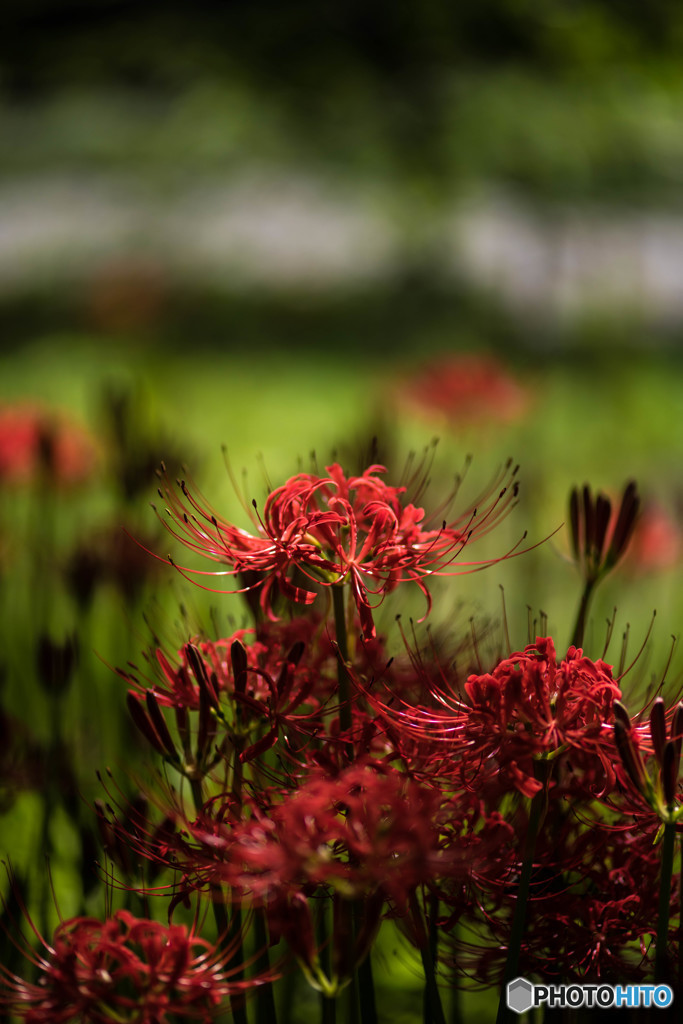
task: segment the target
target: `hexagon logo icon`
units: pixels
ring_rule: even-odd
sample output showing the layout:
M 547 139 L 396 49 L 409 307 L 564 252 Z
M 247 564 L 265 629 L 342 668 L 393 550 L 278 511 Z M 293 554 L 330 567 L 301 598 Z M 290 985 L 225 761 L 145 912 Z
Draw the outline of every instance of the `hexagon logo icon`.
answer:
M 518 977 L 509 983 L 507 987 L 507 1004 L 508 1008 L 519 1014 L 523 1013 L 530 1009 L 533 1005 L 533 988 L 532 984 L 522 978 Z

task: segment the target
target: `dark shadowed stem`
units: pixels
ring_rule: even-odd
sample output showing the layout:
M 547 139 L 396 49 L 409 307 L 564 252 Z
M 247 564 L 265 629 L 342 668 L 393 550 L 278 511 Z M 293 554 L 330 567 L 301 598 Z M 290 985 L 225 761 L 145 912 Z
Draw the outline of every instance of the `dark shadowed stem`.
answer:
M 61 693 L 50 693 L 48 697 L 53 731 L 48 742 L 45 765 L 45 783 L 43 791 L 43 799 L 40 849 L 48 864 L 54 851 L 51 827 L 53 812 L 58 805 L 61 798 L 59 776 L 53 768 L 63 757 L 62 745 L 63 702 Z M 49 922 L 51 895 L 51 886 L 48 875 L 45 873 L 40 900 L 40 914 L 44 932 L 49 935 Z
M 435 971 L 438 960 L 438 899 L 432 894 L 429 900 L 428 923 L 428 934 L 429 948 L 432 961 Z M 426 985 L 423 995 L 423 1014 L 425 1022 L 430 1019 L 430 998 Z
M 358 983 L 361 1024 L 377 1024 L 378 1020 L 371 959 L 371 953 L 369 952 L 358 968 Z
M 336 1024 L 336 1010 L 337 1000 L 321 994 L 321 1024 Z
M 327 932 L 327 924 L 329 900 L 323 897 L 320 902 L 317 919 L 316 936 L 319 953 L 320 965 L 325 976 L 329 978 L 330 972 L 330 950 Z M 320 998 L 321 1024 L 336 1024 L 336 1000 L 321 993 Z
M 502 1024 L 512 1018 L 506 1004 L 507 984 L 517 976 L 522 942 L 524 934 L 531 878 L 533 869 L 536 840 L 545 814 L 547 794 L 545 786 L 532 798 L 524 857 L 517 891 L 506 964 L 502 982 L 496 1024 Z
M 292 1024 L 292 1009 L 295 1003 L 297 989 L 300 975 L 293 971 L 288 971 L 283 977 L 278 987 L 278 1005 L 281 1024 Z
M 340 732 L 350 734 L 352 722 L 349 676 L 346 668 L 349 658 L 344 596 L 345 592 L 342 584 L 337 584 L 332 586 L 336 638 L 339 656 L 337 669 L 338 675 L 339 724 Z M 358 983 L 356 971 L 353 971 L 345 996 L 347 1007 L 347 1024 L 356 1024 L 359 1018 L 358 1005 Z M 355 953 L 355 923 L 353 913 L 349 933 L 349 964 L 353 964 Z M 353 745 L 350 739 L 345 747 L 350 762 L 353 758 Z
M 579 647 L 583 646 L 588 607 L 597 581 L 596 579 L 591 579 L 586 582 L 581 599 L 572 638 L 569 644 Z
M 656 943 L 655 972 L 655 982 L 660 983 L 670 983 L 672 979 L 670 969 L 668 953 L 668 936 L 672 877 L 675 845 L 675 823 L 667 822 L 664 827 L 664 834 L 662 843 L 657 934 Z
M 464 1024 L 460 992 L 458 987 L 453 979 L 451 985 L 449 1011 L 449 1018 L 450 1024 Z M 456 929 L 453 937 L 457 939 L 457 932 L 460 925 L 456 925 Z M 454 944 L 454 949 L 458 949 L 457 940 Z
M 345 1024 L 360 1024 L 359 1005 L 359 995 L 358 986 L 357 973 L 354 969 L 349 983 L 344 992 L 347 1009 Z
M 257 988 L 255 1000 L 255 1010 L 256 1024 L 277 1024 L 277 1016 L 272 982 L 269 982 Z M 257 909 L 254 916 L 254 927 L 256 947 L 259 951 L 255 965 L 258 972 L 267 972 L 270 966 L 268 946 L 268 932 L 264 909 Z
M 235 939 L 241 931 L 242 919 L 241 908 L 237 906 L 233 910 L 232 919 L 228 918 L 222 887 L 216 884 L 211 884 L 211 899 L 215 923 L 221 948 L 227 951 L 234 943 Z M 243 971 L 238 969 L 244 960 L 242 941 L 239 942 L 235 947 L 235 952 L 226 965 L 229 971 L 234 971 L 232 978 L 235 982 L 243 979 Z M 234 1024 L 248 1024 L 246 1008 L 243 1004 L 243 996 L 239 993 L 231 1002 L 231 1010 Z M 201 780 L 197 779 L 190 779 L 190 786 L 196 811 L 200 811 L 204 804 Z
M 352 723 L 350 698 L 349 677 L 345 666 L 349 659 L 348 650 L 348 645 L 344 601 L 344 588 L 342 584 L 337 584 L 332 587 L 336 637 L 340 659 L 338 663 L 339 724 L 342 731 L 350 730 Z
M 429 939 L 425 932 L 424 922 L 416 891 L 412 891 L 409 900 L 410 911 L 413 917 L 425 979 L 426 995 L 424 1006 L 424 1024 L 446 1024 L 437 983 L 434 963 L 431 952 Z

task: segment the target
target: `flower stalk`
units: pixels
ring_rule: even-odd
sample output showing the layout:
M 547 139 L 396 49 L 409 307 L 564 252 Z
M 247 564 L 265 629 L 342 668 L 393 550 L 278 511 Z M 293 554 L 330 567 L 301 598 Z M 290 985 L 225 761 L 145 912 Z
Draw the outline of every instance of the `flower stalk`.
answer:
M 548 795 L 547 788 L 551 762 L 543 761 L 537 763 L 538 772 L 543 776 L 543 787 L 537 791 L 531 800 L 523 860 L 517 891 L 508 947 L 508 951 L 503 976 L 496 1020 L 496 1024 L 503 1024 L 511 1019 L 511 1012 L 508 1008 L 506 1000 L 507 986 L 518 974 L 519 962 L 524 935 L 537 838 L 544 820 L 548 804 Z

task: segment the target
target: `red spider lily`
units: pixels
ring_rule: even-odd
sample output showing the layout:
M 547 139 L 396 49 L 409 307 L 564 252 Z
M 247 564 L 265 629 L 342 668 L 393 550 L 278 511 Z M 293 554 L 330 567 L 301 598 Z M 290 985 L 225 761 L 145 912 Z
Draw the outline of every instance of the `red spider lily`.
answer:
M 459 812 L 438 792 L 385 765 L 366 761 L 347 768 L 334 777 L 314 774 L 285 798 L 259 807 L 254 799 L 248 807 L 218 800 L 207 803 L 195 821 L 184 820 L 168 860 L 184 877 L 177 892 L 215 891 L 227 884 L 234 898 L 264 909 L 273 934 L 285 938 L 313 985 L 331 995 L 347 982 L 354 968 L 364 958 L 385 914 L 397 915 L 408 922 L 408 931 L 419 938 L 424 933 L 420 915 L 415 918 L 416 891 L 424 886 L 436 889 L 459 877 L 463 886 L 469 876 L 473 844 L 460 842 L 454 820 Z M 309 901 L 331 898 L 334 913 L 330 937 L 334 971 L 329 978 L 322 969 L 313 937 L 313 916 Z
M 574 771 L 583 771 L 592 788 L 598 784 L 597 773 L 602 776 L 602 788 L 609 788 L 614 780 L 614 751 L 610 727 L 613 701 L 622 694 L 608 664 L 585 657 L 580 649 L 570 647 L 564 660 L 558 663 L 552 638 L 537 638 L 535 643 L 501 661 L 490 674 L 470 675 L 465 686 L 468 702 L 448 693 L 440 683 L 433 692 L 439 708 L 401 706 L 397 711 L 369 696 L 371 701 L 401 729 L 408 741 L 417 740 L 433 763 L 432 770 L 451 778 L 455 775 L 468 786 L 487 787 L 490 783 L 499 794 L 511 786 L 530 798 L 542 788 L 534 767 L 538 761 L 551 761 L 570 751 Z
M 138 671 L 116 670 L 132 686 L 127 702 L 135 723 L 157 752 L 191 776 L 201 777 L 226 754 L 222 740 L 227 739 L 229 749 L 236 751 L 241 761 L 251 761 L 282 739 L 288 752 L 295 752 L 322 730 L 328 704 L 334 697 L 337 684 L 337 659 L 331 642 L 320 631 L 320 624 L 305 618 L 288 623 L 263 623 L 258 630 L 240 630 L 230 638 L 186 644 L 179 653 L 179 663 L 174 666 L 160 649 L 156 651 L 157 681 L 139 679 Z M 182 756 L 170 734 L 162 709 L 173 709 Z M 196 753 L 191 749 L 196 736 Z M 193 712 L 198 720 L 192 723 Z
M 520 791 L 531 797 L 542 785 L 534 776 L 533 760 L 553 757 L 570 750 L 574 769 L 586 768 L 592 777 L 595 764 L 601 764 L 609 785 L 614 778 L 612 763 L 613 753 L 607 723 L 611 721 L 613 701 L 622 694 L 613 677 L 611 667 L 601 660 L 595 662 L 584 656 L 580 649 L 570 647 L 564 660 L 558 663 L 552 639 L 539 637 L 534 644 L 502 661 L 490 674 L 470 677 L 465 688 L 470 701 L 463 732 L 471 758 L 486 760 L 491 757 Z
M 652 971 L 653 908 L 657 905 L 660 859 L 652 828 L 639 833 L 603 829 L 597 820 L 591 828 L 564 829 L 560 838 L 546 834 L 547 847 L 535 871 L 520 962 L 520 972 L 568 982 L 619 982 L 644 980 Z M 472 915 L 468 906 L 460 933 L 444 936 L 444 962 L 453 972 L 464 973 L 478 985 L 499 984 L 504 966 L 511 916 L 499 913 L 503 900 L 514 899 L 514 876 L 502 871 L 496 893 L 494 878 L 488 878 L 489 889 L 480 896 L 479 913 Z M 461 939 L 463 934 L 477 935 L 477 941 Z M 676 928 L 671 926 L 671 941 L 677 941 Z
M 182 925 L 165 926 L 152 920 L 137 918 L 123 909 L 104 922 L 92 918 L 80 917 L 64 921 L 56 929 L 51 943 L 45 942 L 29 919 L 29 924 L 44 946 L 44 952 L 34 953 L 27 944 L 24 952 L 40 973 L 37 983 L 27 982 L 0 966 L 0 1004 L 10 1009 L 29 1024 L 66 1024 L 86 1020 L 94 1024 L 111 1024 L 112 1020 L 137 1024 L 165 1024 L 176 1018 L 209 1022 L 217 1015 L 226 999 L 270 979 L 236 980 L 227 965 L 232 951 L 221 951 Z
M 196 820 L 182 823 L 190 844 L 174 851 L 174 865 L 207 881 L 228 883 L 247 898 L 266 902 L 288 891 L 312 892 L 321 885 L 350 899 L 380 890 L 398 906 L 405 906 L 409 894 L 419 885 L 454 869 L 455 853 L 443 847 L 443 823 L 449 817 L 442 795 L 385 765 L 367 762 L 354 764 L 333 777 L 314 774 L 291 795 L 260 807 L 253 801 L 249 820 L 236 821 L 231 806 L 216 802 L 207 804 Z
M 405 487 L 390 487 L 380 478 L 386 468 L 373 464 L 361 476 L 347 477 L 339 464 L 330 465 L 325 477 L 302 472 L 268 495 L 262 516 L 254 515 L 255 534 L 249 533 L 219 518 L 213 511 L 195 498 L 184 481 L 179 483 L 180 495 L 167 481 L 162 496 L 169 500 L 170 532 L 189 549 L 229 568 L 211 571 L 181 568 L 182 573 L 219 576 L 258 573 L 262 609 L 272 616 L 274 588 L 292 601 L 311 605 L 317 593 L 294 580 L 295 571 L 318 585 L 332 586 L 348 582 L 365 636 L 375 637 L 372 597 L 380 600 L 401 582 L 414 581 L 431 604 L 425 577 L 464 573 L 499 561 L 454 564 L 468 542 L 489 532 L 509 509 L 517 493 L 516 470 L 508 464 L 487 495 L 457 519 L 434 528 L 426 525 L 424 509 L 405 502 Z
M 52 481 L 68 484 L 76 483 L 89 476 L 94 467 L 95 459 L 94 444 L 82 429 L 68 423 L 62 415 L 52 413 L 29 404 L 4 407 L 0 412 L 0 481 L 17 483 L 35 479 L 41 471 L 47 473 Z

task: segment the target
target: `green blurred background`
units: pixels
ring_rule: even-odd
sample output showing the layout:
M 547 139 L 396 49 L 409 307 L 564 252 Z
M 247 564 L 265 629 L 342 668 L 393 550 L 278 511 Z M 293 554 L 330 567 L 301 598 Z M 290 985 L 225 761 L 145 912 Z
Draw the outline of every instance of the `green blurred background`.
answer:
M 658 609 L 650 654 L 640 661 L 638 686 L 659 679 L 683 609 L 678 581 L 683 513 L 681 344 L 683 340 L 683 9 L 667 2 L 422 2 L 165 2 L 7 0 L 0 47 L 0 405 L 31 404 L 55 422 L 76 422 L 89 434 L 95 453 L 92 472 L 78 486 L 60 487 L 37 471 L 24 484 L 0 483 L 0 565 L 5 756 L 2 760 L 5 849 L 22 871 L 43 871 L 40 850 L 48 850 L 69 911 L 81 907 L 91 835 L 87 802 L 99 794 L 94 768 L 138 759 L 123 710 L 125 687 L 110 668 L 140 658 L 155 633 L 172 649 L 210 621 L 242 623 L 240 599 L 207 597 L 133 547 L 117 548 L 122 526 L 164 556 L 170 545 L 148 505 L 156 496 L 155 465 L 188 466 L 214 506 L 248 526 L 225 469 L 222 444 L 249 500 L 290 475 L 315 452 L 321 466 L 337 451 L 352 461 L 374 435 L 395 479 L 408 452 L 441 437 L 432 474 L 435 502 L 473 452 L 469 498 L 511 454 L 521 465 L 520 505 L 491 539 L 491 551 L 542 540 L 564 522 L 570 486 L 587 482 L 615 497 L 631 476 L 665 528 L 667 550 L 610 578 L 595 607 L 586 646 L 595 657 L 603 651 L 606 620 L 618 609 L 610 660 L 618 662 L 621 636 L 630 622 L 634 654 Z M 499 620 L 503 585 L 513 647 L 526 643 L 529 621 L 544 612 L 559 649 L 568 642 L 580 586 L 563 529 L 533 554 L 436 588 L 435 628 L 466 631 L 470 617 Z M 474 353 L 515 383 L 524 399 L 508 417 L 484 379 L 474 413 L 456 387 L 450 406 L 408 401 L 410 386 L 431 363 Z M 29 764 L 50 764 L 70 747 L 75 777 L 57 774 L 50 814 Z M 396 611 L 420 615 L 420 603 L 399 607 L 388 598 L 382 624 L 390 633 Z M 45 638 L 73 654 L 48 656 L 48 685 L 39 645 Z

